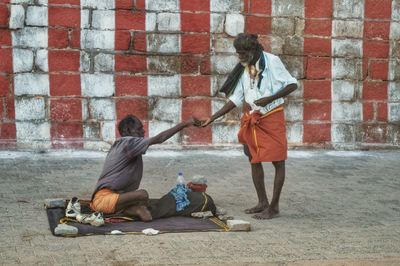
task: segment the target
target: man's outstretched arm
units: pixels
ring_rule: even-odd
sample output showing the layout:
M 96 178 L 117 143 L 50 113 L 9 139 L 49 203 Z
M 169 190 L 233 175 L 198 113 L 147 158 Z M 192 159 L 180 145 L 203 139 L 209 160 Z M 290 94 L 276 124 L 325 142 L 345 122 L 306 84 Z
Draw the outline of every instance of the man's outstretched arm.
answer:
M 224 115 L 236 107 L 236 106 L 233 102 L 229 100 L 221 109 L 214 114 L 208 119 L 201 124 L 201 127 L 204 127 L 208 125 L 214 121 L 215 120 Z
M 159 144 L 162 143 L 170 138 L 178 132 L 185 128 L 198 122 L 196 119 L 192 118 L 188 120 L 183 122 L 182 122 L 171 128 L 162 132 L 155 136 L 150 138 L 149 141 L 149 145 Z

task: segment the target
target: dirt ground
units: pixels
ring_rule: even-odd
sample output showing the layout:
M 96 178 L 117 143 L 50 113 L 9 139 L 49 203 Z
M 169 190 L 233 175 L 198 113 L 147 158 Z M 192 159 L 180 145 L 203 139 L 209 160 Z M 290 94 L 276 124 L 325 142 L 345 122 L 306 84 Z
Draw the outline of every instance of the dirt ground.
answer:
M 45 198 L 70 198 L 74 196 L 84 199 L 90 198 L 95 183 L 101 171 L 105 153 L 97 152 L 53 152 L 41 154 L 35 153 L 0 151 L 0 231 L 1 265 L 93 265 L 99 263 L 107 265 L 285 265 L 400 265 L 400 151 L 351 152 L 327 151 L 290 151 L 287 163 L 287 174 L 280 205 L 281 215 L 276 220 L 258 221 L 243 213 L 244 209 L 255 204 L 257 199 L 251 179 L 249 163 L 239 150 L 191 150 L 187 151 L 151 150 L 144 157 L 144 175 L 141 187 L 147 190 L 152 198 L 156 198 L 168 192 L 175 184 L 176 174 L 182 170 L 187 181 L 196 173 L 208 178 L 208 192 L 218 205 L 226 209 L 231 216 L 251 222 L 252 232 L 220 232 L 170 233 L 150 237 L 143 235 L 104 236 L 100 235 L 72 238 L 54 237 L 50 232 L 43 204 Z M 273 179 L 273 167 L 268 163 L 264 164 L 268 195 L 271 199 Z

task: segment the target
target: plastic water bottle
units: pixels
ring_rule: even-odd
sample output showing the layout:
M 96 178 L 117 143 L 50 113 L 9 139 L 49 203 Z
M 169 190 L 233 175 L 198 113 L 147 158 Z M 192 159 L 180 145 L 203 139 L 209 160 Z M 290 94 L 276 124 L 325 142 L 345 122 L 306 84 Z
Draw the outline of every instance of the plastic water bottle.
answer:
M 180 184 L 184 184 L 185 181 L 184 180 L 183 173 L 181 172 L 179 172 L 177 178 L 177 183 Z

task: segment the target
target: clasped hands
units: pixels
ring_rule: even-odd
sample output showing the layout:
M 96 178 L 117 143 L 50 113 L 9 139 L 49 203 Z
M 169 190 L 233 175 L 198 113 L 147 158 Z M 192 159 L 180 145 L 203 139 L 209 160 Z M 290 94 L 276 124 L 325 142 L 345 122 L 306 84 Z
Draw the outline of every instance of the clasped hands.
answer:
M 186 126 L 190 126 L 192 125 L 196 127 L 205 127 L 211 123 L 212 122 L 211 118 L 205 119 L 199 119 L 194 117 L 190 117 L 186 122 Z
M 212 123 L 213 121 L 219 117 L 219 116 L 214 118 L 212 117 L 211 117 L 207 119 L 198 119 L 194 117 L 190 118 L 187 122 L 189 127 L 189 125 L 192 125 L 198 127 L 205 127 Z M 265 106 L 273 101 L 273 98 L 271 97 L 264 97 L 254 101 L 254 104 L 257 106 L 261 106 L 261 107 Z M 251 111 L 250 110 L 251 108 L 249 104 L 247 103 L 245 103 L 244 111 L 245 110 Z

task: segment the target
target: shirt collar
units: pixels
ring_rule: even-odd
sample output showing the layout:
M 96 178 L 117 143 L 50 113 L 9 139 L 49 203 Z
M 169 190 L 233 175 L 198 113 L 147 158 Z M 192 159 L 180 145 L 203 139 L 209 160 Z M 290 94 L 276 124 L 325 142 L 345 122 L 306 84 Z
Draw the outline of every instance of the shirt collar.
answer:
M 257 71 L 260 72 L 260 71 L 263 72 L 265 68 L 268 68 L 268 65 L 266 63 L 266 58 L 263 52 L 260 57 L 257 61 L 255 65 Z

